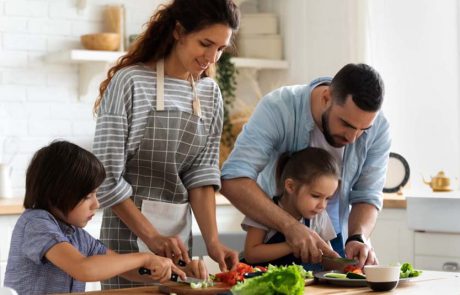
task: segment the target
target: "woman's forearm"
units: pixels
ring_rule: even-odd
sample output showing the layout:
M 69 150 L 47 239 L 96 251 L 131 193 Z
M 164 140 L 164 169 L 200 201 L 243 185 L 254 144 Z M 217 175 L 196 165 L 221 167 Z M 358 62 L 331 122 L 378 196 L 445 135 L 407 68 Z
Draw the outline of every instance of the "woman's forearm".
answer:
M 116 205 L 111 208 L 114 213 L 119 217 L 132 232 L 148 245 L 154 238 L 156 236 L 159 234 L 155 227 L 150 222 L 142 213 L 136 206 L 132 200 L 129 198 Z
M 192 209 L 204 240 L 207 246 L 208 244 L 218 241 L 218 233 L 216 219 L 216 209 L 215 194 L 214 190 L 212 186 L 203 186 L 205 187 L 194 188 L 189 191 L 189 198 Z

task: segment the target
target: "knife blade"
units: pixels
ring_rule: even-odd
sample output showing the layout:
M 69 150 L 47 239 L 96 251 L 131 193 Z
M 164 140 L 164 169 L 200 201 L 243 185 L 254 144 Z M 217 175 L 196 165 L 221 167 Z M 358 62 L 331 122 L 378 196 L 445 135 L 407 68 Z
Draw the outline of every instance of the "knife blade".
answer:
M 173 273 L 172 274 L 170 280 L 175 282 L 188 284 L 195 283 L 195 284 L 204 282 L 204 280 L 199 279 L 191 277 L 188 277 L 184 280 L 180 278 L 177 274 Z M 151 270 L 143 267 L 142 267 L 137 271 L 142 275 L 149 275 L 151 274 Z
M 321 264 L 323 265 L 323 269 L 326 270 L 338 270 L 343 271 L 346 266 L 359 264 L 358 263 L 360 262 L 356 259 L 353 259 L 340 257 L 336 257 L 322 256 L 322 260 Z

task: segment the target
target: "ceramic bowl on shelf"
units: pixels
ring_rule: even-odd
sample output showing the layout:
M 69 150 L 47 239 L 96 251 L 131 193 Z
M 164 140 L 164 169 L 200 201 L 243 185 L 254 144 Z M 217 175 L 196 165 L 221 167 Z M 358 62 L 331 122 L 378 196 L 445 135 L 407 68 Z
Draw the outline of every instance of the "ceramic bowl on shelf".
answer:
M 116 33 L 95 33 L 91 34 L 82 35 L 80 38 L 82 44 L 85 49 L 93 50 L 97 50 L 114 51 L 118 49 L 120 45 L 120 35 Z

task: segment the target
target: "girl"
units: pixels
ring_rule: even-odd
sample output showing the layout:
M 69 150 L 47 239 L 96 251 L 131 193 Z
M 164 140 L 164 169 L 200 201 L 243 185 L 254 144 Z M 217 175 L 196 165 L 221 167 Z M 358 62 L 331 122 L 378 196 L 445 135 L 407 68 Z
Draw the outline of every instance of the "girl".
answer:
M 13 230 L 4 284 L 16 290 L 19 295 L 77 292 L 85 292 L 85 281 L 97 281 L 120 275 L 137 281 L 167 281 L 173 272 L 185 279 L 185 274 L 169 259 L 147 253 L 118 254 L 108 249 L 99 241 L 95 239 L 82 229 L 94 215 L 99 206 L 96 196 L 96 189 L 105 178 L 104 168 L 95 156 L 74 144 L 60 140 L 40 149 L 34 156 L 27 170 L 26 179 L 26 193 L 24 203 L 25 211 L 19 218 Z M 141 276 L 137 273 L 140 266 L 152 270 L 152 275 L 147 277 Z M 195 276 L 199 265 L 195 262 L 189 264 L 188 273 L 194 266 Z
M 108 78 L 100 85 L 100 95 L 95 104 L 97 122 L 93 151 L 106 167 L 107 177 L 97 194 L 104 212 L 100 239 L 116 252 L 127 253 L 149 250 L 156 254 L 188 262 L 192 244 L 191 237 L 191 220 L 193 211 L 207 247 L 208 255 L 218 262 L 223 272 L 238 262 L 237 253 L 221 244 L 218 237 L 215 212 L 215 190 L 220 189 L 219 150 L 223 111 L 222 98 L 218 86 L 209 76 L 211 67 L 230 43 L 233 33 L 239 26 L 239 12 L 232 0 L 173 0 L 170 4 L 161 6 L 148 23 L 146 30 L 129 50 L 108 73 Z M 103 288 L 131 287 L 137 285 L 119 277 L 103 283 Z
M 339 170 L 336 160 L 326 151 L 319 148 L 309 147 L 303 150 L 296 152 L 290 156 L 286 154 L 282 155 L 278 161 L 276 172 L 278 190 L 281 194 L 272 198 L 275 203 L 301 222 L 308 226 L 324 240 L 329 241 L 336 237 L 336 233 L 325 209 L 329 200 L 338 187 Z M 243 221 L 242 226 L 247 232 L 244 254 L 244 258 L 246 262 L 263 266 L 270 264 L 277 265 L 302 264 L 301 260 L 292 254 L 292 250 L 281 233 L 266 227 L 246 217 Z

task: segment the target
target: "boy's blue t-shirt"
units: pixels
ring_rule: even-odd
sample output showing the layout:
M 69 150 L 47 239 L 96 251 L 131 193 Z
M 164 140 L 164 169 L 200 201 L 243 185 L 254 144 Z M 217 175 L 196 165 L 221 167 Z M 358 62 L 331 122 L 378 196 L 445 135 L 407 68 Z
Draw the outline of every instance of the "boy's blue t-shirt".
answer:
M 15 289 L 19 295 L 26 295 L 56 293 L 85 292 L 85 283 L 76 280 L 46 259 L 45 255 L 49 249 L 58 243 L 67 242 L 73 245 L 83 255 L 87 257 L 95 255 L 106 254 L 107 248 L 98 240 L 81 228 L 70 226 L 59 221 L 47 211 L 39 209 L 27 209 L 19 218 L 13 230 L 8 260 L 6 269 L 4 285 Z

